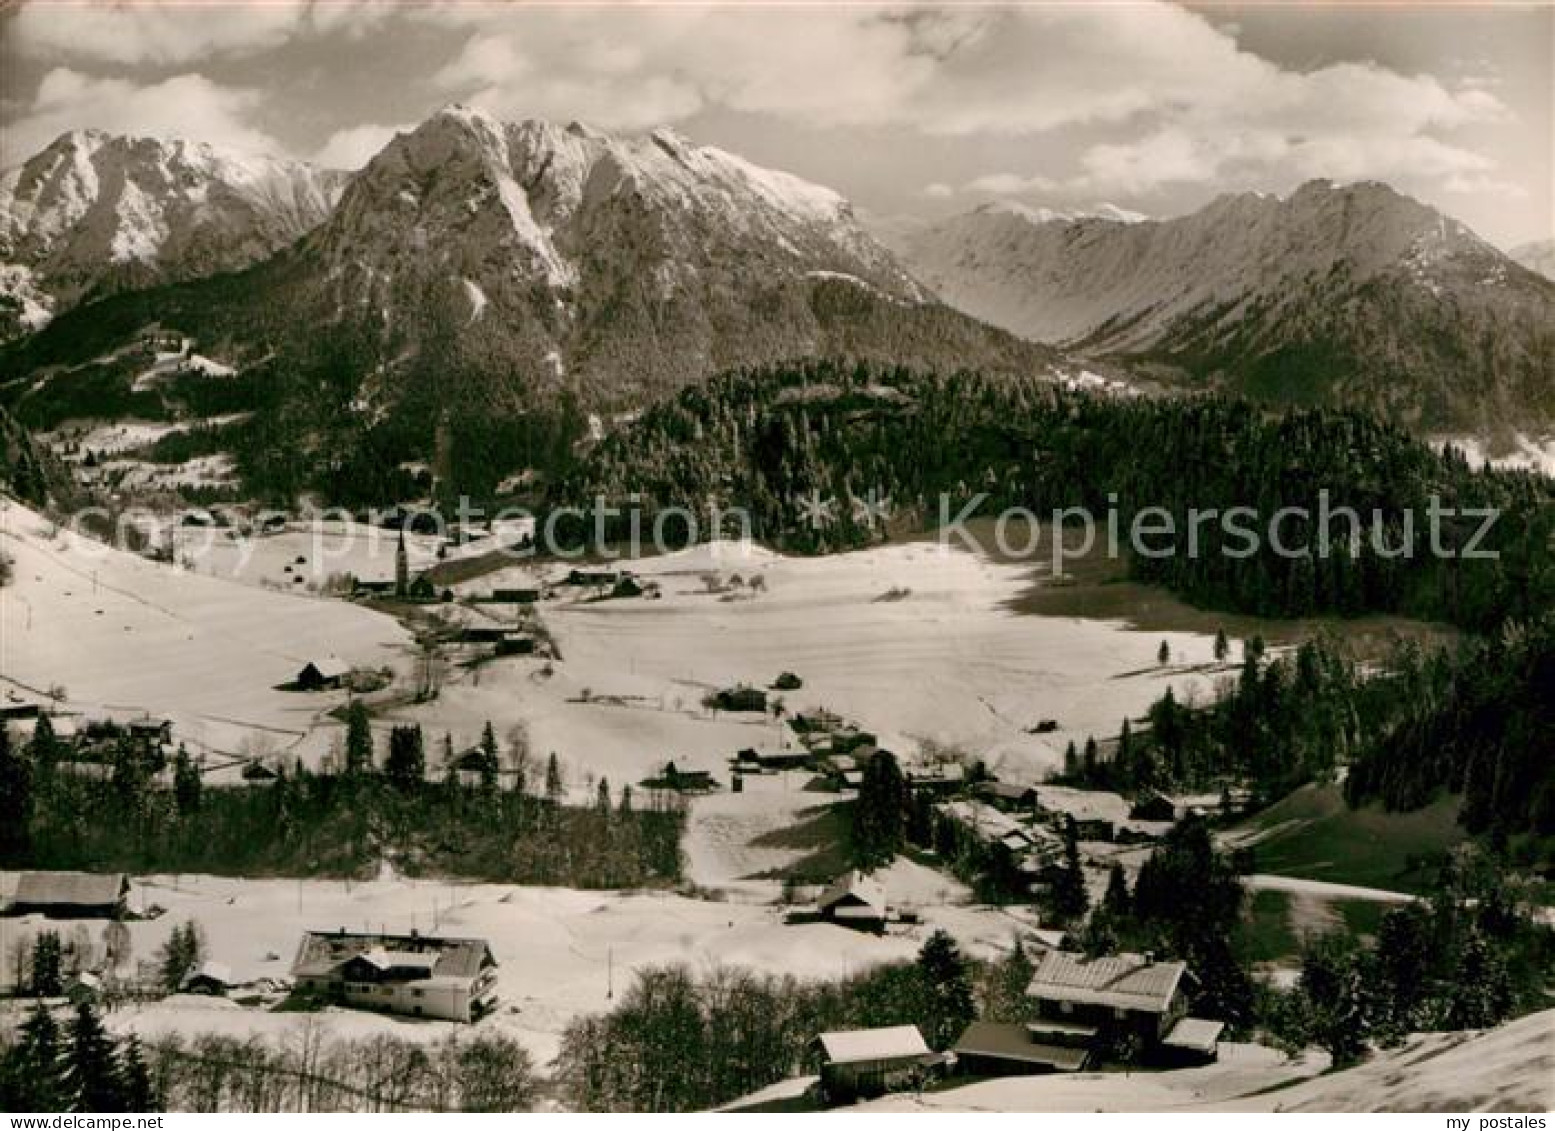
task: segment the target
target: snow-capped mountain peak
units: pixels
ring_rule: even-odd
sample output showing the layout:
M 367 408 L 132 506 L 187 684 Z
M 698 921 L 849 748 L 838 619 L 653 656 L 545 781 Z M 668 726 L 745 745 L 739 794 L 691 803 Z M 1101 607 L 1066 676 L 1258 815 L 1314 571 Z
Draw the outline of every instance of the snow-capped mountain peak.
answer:
M 1546 359 L 1555 347 L 1555 288 L 1519 267 L 1461 223 L 1381 183 L 1312 180 L 1283 197 L 1251 192 L 1224 195 L 1186 217 L 1122 224 L 1030 210 L 980 209 L 922 229 L 888 234 L 890 245 L 926 284 L 954 307 L 1032 339 L 1115 358 L 1150 357 L 1264 395 L 1328 400 L 1327 385 L 1338 384 L 1338 398 L 1414 422 L 1484 433 L 1526 415 L 1543 423 L 1555 417 Z
M 246 266 L 295 241 L 326 218 L 347 178 L 345 174 L 275 157 L 250 155 L 196 142 L 115 136 L 95 129 L 69 131 L 0 179 L 0 319 L 35 324 L 89 296 L 165 281 L 181 280 Z

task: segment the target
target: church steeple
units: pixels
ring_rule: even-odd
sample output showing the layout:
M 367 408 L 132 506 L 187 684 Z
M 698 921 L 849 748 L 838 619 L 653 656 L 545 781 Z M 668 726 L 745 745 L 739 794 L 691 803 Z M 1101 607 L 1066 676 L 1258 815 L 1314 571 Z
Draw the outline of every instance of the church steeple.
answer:
M 395 595 L 402 598 L 407 596 L 409 592 L 409 574 L 408 557 L 404 535 L 403 525 L 399 531 L 398 541 L 396 553 L 395 578 Z

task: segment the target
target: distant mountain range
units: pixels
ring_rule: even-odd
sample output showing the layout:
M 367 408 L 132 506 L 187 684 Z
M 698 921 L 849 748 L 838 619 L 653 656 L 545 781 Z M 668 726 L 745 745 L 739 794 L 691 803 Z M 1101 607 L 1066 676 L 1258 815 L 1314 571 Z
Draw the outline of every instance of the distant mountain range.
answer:
M 519 420 L 536 411 L 622 411 L 725 368 L 819 355 L 1014 374 L 1078 375 L 1084 369 L 1141 384 L 1215 385 L 1272 401 L 1360 405 L 1422 430 L 1498 436 L 1555 424 L 1555 284 L 1513 262 L 1454 221 L 1381 185 L 1308 184 L 1289 197 L 1228 196 L 1183 219 L 1156 221 L 1109 206 L 1085 214 L 993 205 L 944 222 L 871 234 L 837 193 L 664 130 L 631 137 L 539 121 L 508 123 L 453 106 L 394 139 L 356 175 L 192 145 L 81 132 L 66 135 L 0 182 L 0 329 L 17 337 L 0 355 L 0 398 L 27 421 L 50 384 L 112 355 L 152 323 L 195 337 L 201 353 L 242 369 L 271 365 L 263 408 L 286 417 L 283 442 L 315 454 L 337 438 L 394 432 L 394 454 L 431 455 L 440 421 Z M 94 370 L 104 405 L 145 404 L 145 389 L 125 367 Z
M 1549 279 L 1555 280 L 1555 239 L 1546 239 L 1526 243 L 1512 249 L 1509 254 L 1516 262 Z
M 41 327 L 52 315 L 106 294 L 239 269 L 275 254 L 327 219 L 350 175 L 293 161 L 249 155 L 189 142 L 117 137 L 86 129 L 66 134 L 0 179 L 0 340 Z
M 950 304 L 1015 333 L 1075 351 L 1276 401 L 1350 404 L 1380 413 L 1420 430 L 1494 435 L 1555 424 L 1555 284 L 1517 263 L 1448 217 L 1381 184 L 1313 181 L 1284 198 L 1258 194 L 1225 196 L 1189 216 L 1168 220 L 1046 213 L 994 204 L 937 224 L 883 234 L 908 268 Z
M 287 213 L 307 235 L 246 273 L 243 285 L 181 286 L 118 304 L 193 332 L 204 330 L 241 347 L 343 326 L 372 354 L 371 364 L 402 368 L 435 341 L 438 359 L 449 366 L 500 370 L 513 391 L 563 387 L 593 399 L 625 404 L 725 367 L 791 355 L 838 351 L 948 365 L 970 362 L 1031 372 L 1053 354 L 944 307 L 856 222 L 849 204 L 834 192 L 661 130 L 642 137 L 611 137 L 578 124 L 502 123 L 475 111 L 452 106 L 394 140 L 351 180 L 320 224 L 312 211 Z M 56 338 L 80 332 L 80 322 L 51 329 Z M 115 317 L 113 307 L 102 307 L 96 320 Z M 307 183 L 333 183 L 315 172 Z

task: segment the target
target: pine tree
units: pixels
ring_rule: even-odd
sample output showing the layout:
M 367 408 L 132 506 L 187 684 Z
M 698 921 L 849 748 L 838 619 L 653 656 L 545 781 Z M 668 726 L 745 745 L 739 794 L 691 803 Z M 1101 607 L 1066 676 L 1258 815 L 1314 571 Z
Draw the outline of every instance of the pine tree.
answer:
M 389 750 L 385 765 L 385 775 L 395 787 L 405 792 L 413 792 L 424 784 L 426 769 L 422 730 L 418 724 L 396 726 L 391 730 Z
M 1011 953 L 993 964 L 988 971 L 986 994 L 979 1012 L 980 1018 L 990 1021 L 1016 1023 L 1027 1021 L 1033 1016 L 1032 1000 L 1028 996 L 1029 987 L 1035 969 L 1017 936 L 1013 941 Z
M 1077 824 L 1071 814 L 1066 819 L 1064 833 L 1064 845 L 1065 861 L 1053 883 L 1053 908 L 1057 915 L 1066 921 L 1074 921 L 1084 916 L 1090 904 L 1078 850 Z
M 852 807 L 851 844 L 853 862 L 860 868 L 870 869 L 888 864 L 901 847 L 904 839 L 908 804 L 910 796 L 906 781 L 894 756 L 881 750 L 865 764 L 857 798 Z
M 492 725 L 489 720 L 484 725 L 480 742 L 482 754 L 480 774 L 481 787 L 483 791 L 489 794 L 496 792 L 500 767 L 500 760 L 497 742 Z M 523 793 L 523 787 L 521 782 L 517 792 Z
M 0 859 L 22 860 L 27 854 L 30 843 L 30 829 L 33 808 L 32 791 L 32 767 L 12 745 L 8 729 L 0 722 Z
M 554 751 L 549 754 L 546 767 L 545 786 L 545 798 L 553 804 L 560 804 L 564 797 L 565 789 L 559 762 Z
M 184 745 L 180 742 L 175 756 L 174 771 L 174 789 L 175 803 L 180 815 L 188 816 L 196 812 L 201 804 L 203 783 L 199 771 L 190 758 Z
M 35 780 L 37 784 L 46 785 L 53 781 L 60 755 L 60 744 L 49 715 L 45 713 L 40 715 L 35 725 L 28 751 L 33 764 Z
M 9 1058 L 11 1068 L 9 1085 L 16 1095 L 5 1107 L 12 1111 L 57 1112 L 67 1110 L 70 1095 L 66 1074 L 62 1034 L 49 1009 L 39 1001 L 20 1028 L 20 1040 Z
M 1109 871 L 1108 883 L 1103 899 L 1101 909 L 1117 922 L 1127 921 L 1132 912 L 1132 900 L 1125 871 L 1120 863 L 1114 862 Z
M 1072 782 L 1076 780 L 1079 770 L 1079 756 L 1072 738 L 1067 744 L 1064 754 L 1063 771 L 1065 779 Z
M 122 1052 L 121 1077 L 123 1110 L 131 1113 L 152 1112 L 161 1111 L 161 1106 L 138 1037 L 133 1033 L 128 1037 Z
M 346 764 L 344 769 L 348 775 L 355 776 L 371 772 L 374 762 L 373 739 L 367 709 L 361 700 L 353 698 L 347 709 L 347 731 L 345 749 Z
M 611 810 L 610 788 L 607 778 L 602 777 L 598 783 L 596 799 L 596 810 L 602 815 L 608 815 Z
M 93 1006 L 84 1002 L 78 1007 L 70 1028 L 67 1082 L 75 1099 L 73 1110 L 90 1113 L 112 1113 L 126 1110 L 123 1100 L 119 1066 L 114 1045 Z
M 168 940 L 158 953 L 158 966 L 162 984 L 168 992 L 173 993 L 179 990 L 188 976 L 196 971 L 205 960 L 206 949 L 203 932 L 196 922 L 190 920 L 181 925 L 175 926 Z
M 1168 642 L 1163 639 L 1160 644 L 1157 655 L 1158 664 L 1163 667 L 1169 664 L 1171 659 L 1171 650 Z
M 1226 631 L 1222 628 L 1217 631 L 1214 643 L 1214 657 L 1217 662 L 1224 662 L 1229 654 L 1230 646 Z
M 925 942 L 919 954 L 917 964 L 926 994 L 925 1038 L 934 1049 L 944 1049 L 955 1041 L 975 1015 L 975 1007 L 969 976 L 969 966 L 952 937 L 942 929 L 937 929 Z
M 1114 759 L 1113 788 L 1123 791 L 1133 790 L 1137 782 L 1138 772 L 1136 761 L 1135 743 L 1133 739 L 1130 721 L 1126 716 L 1122 722 L 1118 739 L 1118 743 Z
M 48 997 L 57 996 L 63 992 L 63 943 L 57 931 L 48 930 L 40 932 L 34 942 L 31 957 L 31 990 L 36 997 Z
M 633 810 L 632 805 L 633 792 L 629 783 L 622 787 L 618 809 L 618 813 L 622 815 L 630 814 Z

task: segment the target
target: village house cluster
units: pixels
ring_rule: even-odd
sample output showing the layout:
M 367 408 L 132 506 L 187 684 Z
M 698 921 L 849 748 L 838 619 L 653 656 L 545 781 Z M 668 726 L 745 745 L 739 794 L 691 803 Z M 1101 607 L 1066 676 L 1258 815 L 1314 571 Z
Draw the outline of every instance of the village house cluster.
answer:
M 1209 1063 L 1217 1058 L 1222 1023 L 1187 1016 L 1186 983 L 1193 978 L 1185 963 L 1135 954 L 1092 957 L 1053 948 L 1041 956 L 1026 992 L 1037 1018 L 1020 1024 L 973 1020 L 945 1053 L 932 1051 L 915 1025 L 819 1034 L 812 1046 L 825 1099 L 836 1102 L 917 1088 L 948 1072 L 977 1077 L 1076 1072 L 1093 1067 L 1127 1043 L 1142 1064 L 1164 1067 Z

